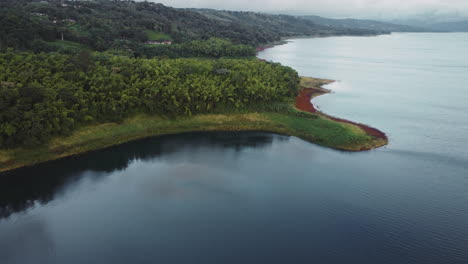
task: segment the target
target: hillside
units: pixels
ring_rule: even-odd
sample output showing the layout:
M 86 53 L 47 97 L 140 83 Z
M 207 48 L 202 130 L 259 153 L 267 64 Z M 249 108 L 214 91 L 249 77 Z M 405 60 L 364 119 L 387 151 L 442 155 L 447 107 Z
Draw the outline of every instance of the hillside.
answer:
M 111 48 L 116 49 L 123 49 L 133 51 L 146 45 L 147 41 L 172 41 L 179 43 L 213 37 L 227 39 L 236 44 L 246 44 L 254 46 L 278 40 L 283 37 L 302 35 L 312 36 L 343 35 L 363 35 L 383 33 L 365 29 L 356 29 L 319 25 L 304 19 L 283 15 L 271 15 L 248 12 L 239 12 L 184 9 L 171 8 L 160 4 L 145 2 L 113 1 L 106 0 L 94 1 L 63 1 L 63 5 L 58 1 L 27 1 L 5 0 L 0 3 L 0 50 L 11 48 L 22 50 L 45 51 L 53 51 L 58 49 L 75 50 L 87 49 L 101 51 Z
M 345 28 L 332 25 L 324 25 L 299 17 L 287 15 L 276 15 L 251 12 L 231 11 L 207 9 L 189 9 L 202 15 L 211 20 L 217 21 L 217 23 L 224 25 L 238 25 L 244 28 L 249 28 L 253 30 L 258 30 L 266 32 L 276 32 L 277 35 L 282 37 L 293 36 L 319 36 L 342 35 L 371 35 L 375 34 L 390 33 L 387 31 L 349 27 Z M 267 42 L 266 39 L 262 42 Z
M 334 19 L 326 18 L 318 16 L 313 16 L 302 16 L 301 18 L 309 20 L 318 25 L 331 27 L 338 28 L 348 28 L 364 30 L 371 30 L 381 32 L 427 32 L 431 30 L 422 27 L 418 27 L 406 25 L 396 24 L 372 20 L 353 19 L 349 18 L 345 19 Z

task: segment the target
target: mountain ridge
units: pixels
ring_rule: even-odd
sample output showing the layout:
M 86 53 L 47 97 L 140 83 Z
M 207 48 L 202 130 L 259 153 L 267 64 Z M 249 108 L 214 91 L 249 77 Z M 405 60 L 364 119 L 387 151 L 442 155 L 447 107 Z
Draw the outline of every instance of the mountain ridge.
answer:
M 188 42 L 194 40 L 205 40 L 213 37 L 226 39 L 236 44 L 247 44 L 253 46 L 257 46 L 279 40 L 284 37 L 305 36 L 373 35 L 390 33 L 390 32 L 365 29 L 337 27 L 317 24 L 311 21 L 294 16 L 284 15 L 273 15 L 262 13 L 231 11 L 220 11 L 205 9 L 197 9 L 175 8 L 151 2 L 117 1 L 104 0 L 94 1 L 63 1 L 3 0 L 0 4 L 0 51 L 9 48 L 40 51 L 50 51 L 55 50 L 56 46 L 68 46 L 65 48 L 78 49 L 87 48 L 100 51 L 111 49 L 137 50 L 151 41 L 156 41 L 159 36 L 177 43 Z
M 300 16 L 300 17 L 311 21 L 319 25 L 327 25 L 335 27 L 351 28 L 380 31 L 385 32 L 428 32 L 433 31 L 429 28 L 401 24 L 391 23 L 382 21 L 367 19 L 360 19 L 350 18 L 336 19 L 313 15 L 307 15 L 305 16 Z

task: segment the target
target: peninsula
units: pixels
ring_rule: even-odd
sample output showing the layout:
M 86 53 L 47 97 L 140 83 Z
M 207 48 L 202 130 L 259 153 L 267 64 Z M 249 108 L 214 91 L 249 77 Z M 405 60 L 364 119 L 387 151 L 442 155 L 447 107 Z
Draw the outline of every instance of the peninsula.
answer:
M 301 88 L 295 100 L 291 99 L 283 112 L 257 112 L 213 114 L 202 114 L 190 117 L 184 117 L 169 119 L 160 116 L 138 115 L 118 123 L 110 122 L 97 125 L 84 126 L 69 136 L 57 137 L 51 140 L 48 144 L 32 148 L 23 147 L 4 150 L 0 150 L 0 172 L 6 171 L 96 150 L 143 138 L 162 135 L 199 131 L 263 131 L 298 137 L 316 144 L 344 151 L 360 151 L 369 150 L 386 145 L 388 140 L 384 133 L 368 126 L 329 116 L 316 110 L 310 101 L 313 97 L 329 92 L 321 86 L 333 81 L 306 77 L 301 77 Z

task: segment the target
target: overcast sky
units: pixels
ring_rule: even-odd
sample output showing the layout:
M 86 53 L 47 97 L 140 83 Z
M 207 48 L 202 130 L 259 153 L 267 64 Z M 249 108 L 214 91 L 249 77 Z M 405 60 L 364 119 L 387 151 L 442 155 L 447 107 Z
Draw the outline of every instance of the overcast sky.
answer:
M 313 14 L 334 17 L 384 18 L 382 19 L 405 18 L 409 16 L 425 14 L 467 16 L 468 14 L 468 0 L 151 0 L 156 2 L 160 2 L 166 5 L 176 7 L 207 8 L 235 10 L 244 10 L 294 14 Z

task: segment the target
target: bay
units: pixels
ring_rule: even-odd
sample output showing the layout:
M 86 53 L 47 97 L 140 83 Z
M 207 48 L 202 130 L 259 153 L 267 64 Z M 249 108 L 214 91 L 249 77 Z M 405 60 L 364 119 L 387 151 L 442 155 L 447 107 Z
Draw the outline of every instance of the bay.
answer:
M 459 33 L 435 34 L 417 33 L 370 37 L 340 37 L 291 40 L 288 44 L 265 50 L 258 57 L 293 67 L 302 75 L 338 80 L 329 86 L 334 93 L 315 98 L 313 102 L 326 113 L 371 125 L 387 133 L 390 139 L 389 146 L 368 152 L 352 153 L 323 148 L 296 138 L 259 132 L 241 133 L 193 133 L 144 139 L 108 149 L 12 172 L 0 176 L 0 263 L 7 263 L 383 263 L 468 263 L 468 103 L 468 34 Z

